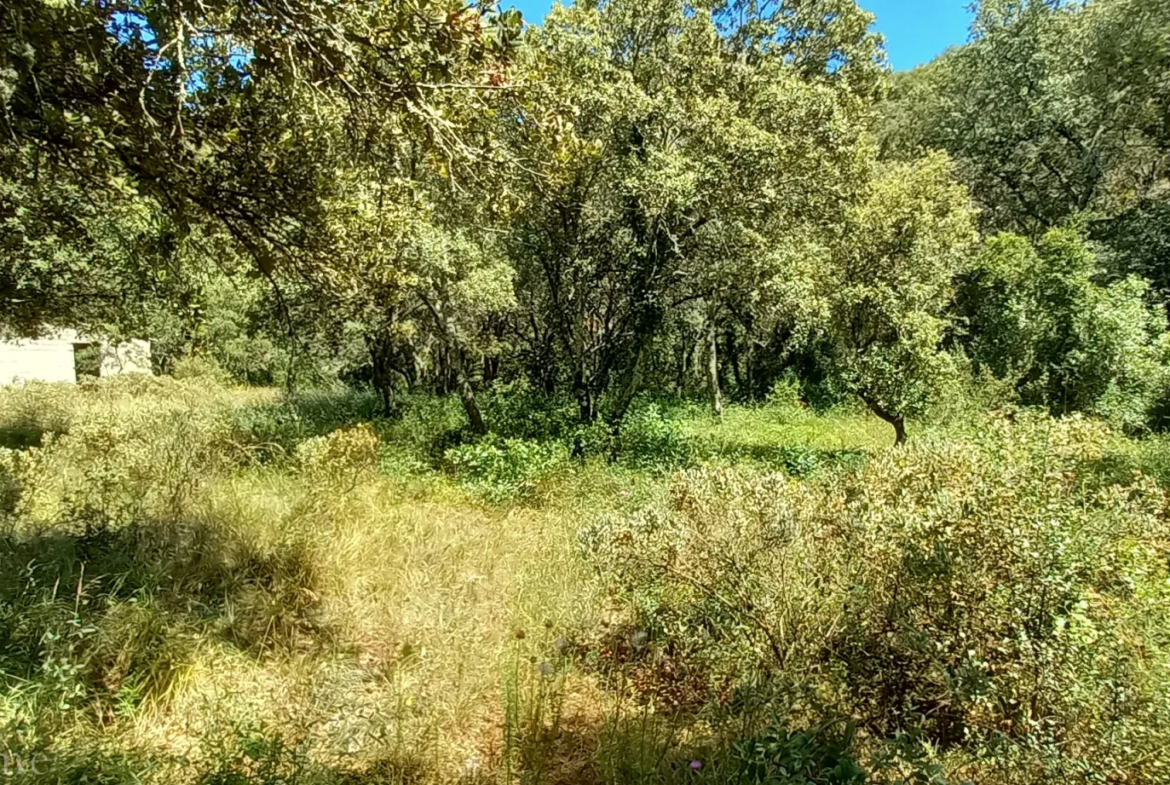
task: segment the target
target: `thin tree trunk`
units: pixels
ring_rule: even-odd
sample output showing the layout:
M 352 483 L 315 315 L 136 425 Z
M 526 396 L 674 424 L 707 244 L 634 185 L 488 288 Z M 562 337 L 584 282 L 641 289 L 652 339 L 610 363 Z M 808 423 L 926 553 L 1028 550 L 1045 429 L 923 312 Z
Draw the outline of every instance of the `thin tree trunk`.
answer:
M 393 349 L 392 340 L 387 332 L 379 334 L 368 335 L 366 341 L 371 360 L 372 370 L 372 381 L 375 389 L 382 399 L 383 407 L 383 414 L 387 417 L 392 416 L 394 403 L 393 388 L 392 353 Z
M 725 335 L 726 356 L 727 362 L 731 366 L 736 388 L 736 399 L 742 401 L 745 396 L 745 380 L 740 365 L 740 354 L 737 336 L 733 327 L 729 326 Z
M 905 444 L 907 437 L 905 425 L 905 416 L 901 413 L 892 412 L 879 405 L 874 399 L 862 393 L 859 397 L 863 400 L 874 414 L 891 425 L 895 431 L 895 446 L 899 447 Z
M 640 341 L 637 346 L 633 363 L 629 367 L 623 377 L 618 396 L 610 416 L 611 427 L 615 436 L 619 435 L 621 424 L 634 398 L 640 389 L 644 370 L 645 346 L 645 341 Z
M 450 353 L 457 391 L 466 412 L 472 432 L 477 435 L 486 435 L 488 430 L 472 386 L 465 370 L 465 364 L 461 348 L 453 347 Z
M 708 321 L 708 341 L 709 345 L 708 384 L 713 413 L 718 417 L 723 417 L 723 404 L 719 378 L 717 334 L 715 321 L 712 316 Z
M 488 434 L 488 429 L 466 370 L 466 365 L 463 349 L 453 327 L 444 313 L 426 298 L 421 298 L 434 317 L 439 328 L 446 350 L 447 359 L 454 378 L 455 387 L 467 415 L 470 427 L 474 434 L 482 436 Z

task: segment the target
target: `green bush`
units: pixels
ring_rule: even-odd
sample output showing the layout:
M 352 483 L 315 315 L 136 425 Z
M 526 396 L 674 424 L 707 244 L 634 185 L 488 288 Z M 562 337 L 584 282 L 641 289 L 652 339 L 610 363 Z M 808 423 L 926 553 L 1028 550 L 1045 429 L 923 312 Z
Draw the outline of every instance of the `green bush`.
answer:
M 58 384 L 30 383 L 23 385 L 0 389 L 0 447 L 19 449 L 40 445 L 45 434 L 66 433 L 74 417 L 73 407 L 79 397 L 79 388 Z
M 206 380 L 218 384 L 227 385 L 232 382 L 231 374 L 212 359 L 200 356 L 190 356 L 177 359 L 173 362 L 170 371 L 170 376 L 177 380 Z
M 694 449 L 679 423 L 668 416 L 657 403 L 651 403 L 635 409 L 629 413 L 622 424 L 620 435 L 620 457 L 623 463 L 639 468 L 671 468 L 689 465 L 694 459 Z
M 1059 421 L 1022 414 L 1017 421 L 999 420 L 973 440 L 918 444 L 874 458 L 858 473 L 827 474 L 814 483 L 775 475 L 748 478 L 730 470 L 698 470 L 677 475 L 669 503 L 634 516 L 604 519 L 585 534 L 588 551 L 621 588 L 638 623 L 718 684 L 745 683 L 761 672 L 770 691 L 802 698 L 828 719 L 855 718 L 870 739 L 890 739 L 908 731 L 922 736 L 934 749 L 961 758 L 963 772 L 976 773 L 1009 760 L 1019 773 L 1012 782 L 1094 782 L 1121 771 L 1133 782 L 1158 782 L 1170 775 L 1170 699 L 1163 687 L 1170 674 L 1170 584 L 1167 573 L 1170 533 L 1162 490 L 1139 474 L 1116 486 L 1092 474 L 1112 437 L 1102 426 L 1075 418 Z
M 790 731 L 783 727 L 774 726 L 748 739 L 736 743 L 733 748 L 732 763 L 734 771 L 730 781 L 758 785 L 784 782 L 793 785 L 866 785 L 867 776 L 850 754 L 853 738 L 853 727 L 846 727 L 843 731 L 832 728 L 811 728 L 800 731 Z
M 548 396 L 535 392 L 523 379 L 509 384 L 496 383 L 484 398 L 484 416 L 494 431 L 508 437 L 534 440 L 545 439 L 561 439 L 572 432 L 579 422 L 577 407 L 568 396 Z
M 532 499 L 542 483 L 568 466 L 568 453 L 564 446 L 555 442 L 542 442 L 514 439 L 505 439 L 494 435 L 474 442 L 450 448 L 444 453 L 444 461 L 449 470 L 463 479 L 473 492 L 491 502 Z
M 324 494 L 351 491 L 358 483 L 374 474 L 378 467 L 381 445 L 378 437 L 367 423 L 348 428 L 340 429 L 328 435 L 307 440 L 297 447 L 296 454 L 302 474 L 309 482 L 309 486 L 314 493 Z
M 216 466 L 228 465 L 237 454 L 228 415 L 213 408 L 194 410 L 174 403 L 156 402 L 132 407 L 94 407 L 65 434 L 46 437 L 43 445 L 16 454 L 12 462 L 15 479 L 25 491 L 20 498 L 18 512 L 30 520 L 64 522 L 73 521 L 90 525 L 121 525 L 149 518 L 181 518 L 188 500 Z
M 217 763 L 216 768 L 199 779 L 198 785 L 290 785 L 294 783 L 314 780 L 314 768 L 308 756 L 306 742 L 289 743 L 278 734 L 268 734 L 258 731 L 239 731 L 232 745 L 216 751 Z
M 1036 244 L 1010 233 L 989 239 L 974 268 L 959 286 L 957 309 L 962 328 L 961 340 L 977 372 L 985 370 L 1015 386 L 1022 404 L 1048 407 L 1053 413 L 1085 412 L 1100 415 L 1127 429 L 1141 429 L 1147 425 L 1147 413 L 1167 383 L 1168 325 L 1163 310 L 1149 305 L 1149 284 L 1136 276 L 1103 286 L 1097 281 L 1102 272 L 1090 247 L 1072 230 L 1052 230 Z

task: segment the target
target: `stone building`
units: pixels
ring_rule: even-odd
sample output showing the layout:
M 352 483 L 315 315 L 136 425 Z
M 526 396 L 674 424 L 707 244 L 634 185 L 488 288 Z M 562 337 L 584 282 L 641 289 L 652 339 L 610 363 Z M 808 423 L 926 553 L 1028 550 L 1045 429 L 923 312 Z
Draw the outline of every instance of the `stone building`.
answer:
M 62 329 L 51 331 L 41 338 L 0 340 L 0 386 L 28 381 L 65 382 L 75 383 L 79 376 L 111 376 L 130 373 L 152 374 L 150 341 L 134 340 L 117 343 L 82 335 L 73 330 Z

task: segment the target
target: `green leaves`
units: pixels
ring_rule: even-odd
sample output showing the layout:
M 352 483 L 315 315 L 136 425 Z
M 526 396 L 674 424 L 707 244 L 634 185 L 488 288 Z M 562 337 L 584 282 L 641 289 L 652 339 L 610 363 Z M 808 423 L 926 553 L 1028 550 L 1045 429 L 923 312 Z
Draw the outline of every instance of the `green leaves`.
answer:
M 862 200 L 850 211 L 845 227 L 819 284 L 825 304 L 822 331 L 834 348 L 839 370 L 853 390 L 879 415 L 899 428 L 906 415 L 922 411 L 945 373 L 947 363 L 941 348 L 954 278 L 965 269 L 976 238 L 967 191 L 954 180 L 950 161 L 944 155 L 934 154 L 913 163 L 893 165 L 879 171 Z
M 960 285 L 956 308 L 963 325 L 962 342 L 976 366 L 1014 384 L 1024 404 L 1048 406 L 1055 413 L 1092 412 L 1110 417 L 1129 429 L 1143 428 L 1150 405 L 1166 383 L 1167 329 L 1164 313 L 1149 306 L 1149 284 L 1135 277 L 1104 285 L 1097 282 L 1101 272 L 1095 256 L 1075 231 L 1054 229 L 1035 244 L 1015 235 L 1001 235 L 988 240 L 974 267 Z

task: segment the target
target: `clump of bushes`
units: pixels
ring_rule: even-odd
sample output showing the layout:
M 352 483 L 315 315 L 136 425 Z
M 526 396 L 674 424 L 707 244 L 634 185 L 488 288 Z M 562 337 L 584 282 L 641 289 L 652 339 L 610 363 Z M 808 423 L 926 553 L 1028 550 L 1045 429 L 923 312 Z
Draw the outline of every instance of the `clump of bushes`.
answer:
M 978 374 L 986 372 L 1013 387 L 1022 405 L 1046 407 L 1055 414 L 1083 412 L 1102 416 L 1131 431 L 1162 426 L 1152 409 L 1167 386 L 1167 362 L 1170 345 L 1166 316 L 1160 307 L 1152 306 L 1149 283 L 1135 276 L 1103 285 L 1104 272 L 1090 246 L 1072 229 L 1050 230 L 1035 244 L 1022 237 L 1005 233 L 988 240 L 974 267 L 962 277 L 956 299 L 959 339 Z
M 141 520 L 179 517 L 193 494 L 215 468 L 229 464 L 238 452 L 226 412 L 212 408 L 196 410 L 175 402 L 158 400 L 129 407 L 90 406 L 85 417 L 75 420 L 67 433 L 45 435 L 41 446 L 13 452 L 4 459 L 15 482 L 23 491 L 14 509 L 29 520 L 70 522 L 92 526 L 122 525 Z
M 297 447 L 296 454 L 302 472 L 315 491 L 349 491 L 377 471 L 381 446 L 378 436 L 368 424 L 361 424 L 350 428 L 339 429 L 327 435 L 307 440 Z
M 688 465 L 695 460 L 695 449 L 677 421 L 669 417 L 658 404 L 650 403 L 635 409 L 625 418 L 620 433 L 620 454 L 622 462 L 637 468 L 674 468 Z
M 569 459 L 568 451 L 561 443 L 502 438 L 494 435 L 473 442 L 449 448 L 444 454 L 444 462 L 450 471 L 463 480 L 472 492 L 493 503 L 534 498 L 543 482 L 568 467 Z
M 1170 699 L 1162 687 L 1170 676 L 1169 526 L 1162 489 L 1138 473 L 1115 485 L 1092 473 L 1111 439 L 1105 426 L 1081 419 L 1020 415 L 1016 421 L 1002 419 L 970 441 L 924 442 L 877 457 L 856 473 L 831 473 L 812 483 L 777 475 L 748 477 L 731 470 L 702 469 L 678 474 L 668 503 L 636 515 L 603 520 L 585 534 L 587 549 L 621 590 L 637 622 L 672 652 L 710 675 L 713 697 L 728 694 L 727 684 L 752 684 L 805 722 L 853 719 L 871 747 L 911 734 L 960 779 L 976 780 L 1010 762 L 1013 782 L 1096 782 L 1123 775 L 1130 782 L 1157 782 L 1170 775 Z

